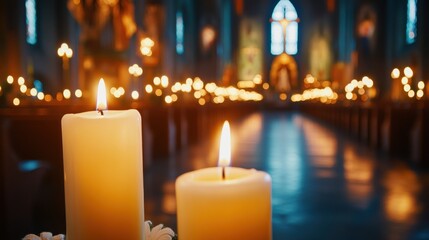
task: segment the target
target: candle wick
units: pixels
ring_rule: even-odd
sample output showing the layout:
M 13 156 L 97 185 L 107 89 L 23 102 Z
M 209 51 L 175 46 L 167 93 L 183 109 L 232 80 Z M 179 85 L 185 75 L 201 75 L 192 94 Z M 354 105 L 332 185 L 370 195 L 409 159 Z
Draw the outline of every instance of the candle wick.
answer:
M 104 116 L 104 113 L 102 109 L 97 109 L 98 112 L 103 116 Z
M 225 167 L 222 167 L 222 180 L 225 180 Z

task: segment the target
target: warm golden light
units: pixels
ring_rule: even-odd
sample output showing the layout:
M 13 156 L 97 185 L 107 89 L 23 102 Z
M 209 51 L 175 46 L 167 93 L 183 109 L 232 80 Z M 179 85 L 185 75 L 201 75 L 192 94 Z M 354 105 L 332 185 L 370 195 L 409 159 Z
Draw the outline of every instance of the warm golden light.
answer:
M 398 68 L 394 68 L 391 73 L 391 77 L 394 79 L 395 79 L 399 78 L 400 74 L 400 72 Z
M 81 98 L 83 94 L 81 90 L 80 89 L 76 89 L 78 90 L 75 90 L 75 95 L 77 98 Z
M 185 83 L 188 85 L 192 85 L 193 84 L 193 80 L 191 78 L 187 78 Z
M 304 82 L 308 83 L 309 84 L 313 84 L 315 82 L 315 78 L 310 74 L 307 74 L 304 80 Z
M 56 94 L 55 99 L 57 99 L 57 101 L 61 102 L 63 99 L 63 94 L 59 92 L 57 92 L 57 96 Z
M 279 96 L 280 99 L 284 101 L 285 100 L 287 99 L 287 94 L 285 93 L 281 93 Z
M 346 92 L 346 97 L 348 100 L 352 100 L 353 96 L 353 93 L 349 92 L 347 94 Z
M 133 77 L 138 77 L 142 75 L 143 73 L 143 69 L 139 66 L 136 64 L 134 64 L 128 68 L 128 70 L 129 74 L 135 76 Z
M 198 99 L 201 97 L 201 93 L 198 91 L 196 92 L 194 92 L 194 96 L 197 100 Z
M 407 84 L 408 82 L 408 78 L 406 77 L 402 77 L 401 82 L 403 85 Z
M 416 202 L 415 197 L 411 194 L 405 191 L 395 192 L 390 193 L 385 201 L 385 210 L 389 219 L 398 222 L 404 222 L 413 217 L 413 216 L 417 210 L 415 206 L 416 206 Z
M 43 100 L 44 98 L 44 93 L 43 92 L 39 92 L 37 93 L 37 97 L 39 100 Z
M 255 87 L 255 83 L 253 81 L 249 81 L 243 80 L 244 81 L 240 81 L 237 83 L 237 87 L 240 88 L 253 88 Z
M 176 102 L 178 100 L 178 96 L 175 94 L 173 94 L 171 95 L 173 102 Z
M 269 88 L 269 83 L 264 83 L 262 86 L 264 90 L 268 90 Z
M 413 70 L 409 67 L 405 67 L 404 70 L 404 75 L 408 78 L 412 78 L 413 76 Z
M 159 77 L 155 77 L 153 80 L 154 85 L 156 86 L 161 84 L 161 79 Z
M 106 110 L 107 108 L 106 90 L 106 88 L 105 83 L 103 78 L 101 78 L 98 85 L 97 100 L 96 109 L 99 110 Z
M 62 101 L 63 99 L 63 94 L 59 92 L 56 94 L 56 100 L 58 101 Z M 37 92 L 36 93 L 37 95 Z
M 68 89 L 64 89 L 63 91 L 63 95 L 65 99 L 69 99 L 71 96 L 71 91 Z
M 25 85 L 21 85 L 20 87 L 20 91 L 23 93 L 25 93 L 27 90 L 27 86 Z
M 151 56 L 152 55 L 152 51 L 151 48 L 142 46 L 140 49 L 142 54 L 143 55 L 147 56 Z
M 415 220 L 419 213 L 420 205 L 419 196 L 421 193 L 421 183 L 418 176 L 414 172 L 407 168 L 397 167 L 396 168 L 389 170 L 383 178 L 382 182 L 386 190 L 385 196 L 383 200 L 384 211 L 389 220 L 396 222 L 409 223 Z
M 208 83 L 207 85 L 206 83 L 205 89 L 207 92 L 212 93 L 216 90 L 217 87 L 215 83 Z
M 181 90 L 181 86 L 180 82 L 176 82 L 171 88 L 171 90 L 174 94 L 175 93 Z
M 151 39 L 147 37 L 140 41 L 140 50 L 142 54 L 142 55 L 147 56 L 151 56 L 152 54 L 152 48 L 155 44 L 155 42 Z
M 141 41 L 142 44 L 149 47 L 153 47 L 155 43 L 153 40 L 147 37 L 145 38 Z
M 169 80 L 167 76 L 163 75 L 160 80 L 161 80 L 161 85 L 163 88 L 167 88 L 169 84 Z
M 187 93 L 191 92 L 192 88 L 193 87 L 189 84 L 181 84 L 180 89 L 182 92 L 187 92 Z
M 117 90 L 118 94 L 121 96 L 125 94 L 125 89 L 123 87 L 119 87 Z
M 222 167 L 226 167 L 230 165 L 231 159 L 231 141 L 230 130 L 230 126 L 228 121 L 225 121 L 222 129 L 220 141 L 219 156 L 218 166 Z
M 145 91 L 150 94 L 151 93 L 153 92 L 153 87 L 149 84 L 145 86 Z
M 411 98 L 412 98 L 416 95 L 415 94 L 414 90 L 410 90 L 408 93 L 408 97 Z
M 262 76 L 260 74 L 256 74 L 253 79 L 253 82 L 256 84 L 262 84 Z
M 139 94 L 138 91 L 134 90 L 134 92 L 133 90 L 131 95 L 132 99 L 137 100 L 139 98 Z
M 119 90 L 116 90 L 113 95 L 115 98 L 120 98 L 121 96 L 121 94 Z
M 421 90 L 418 90 L 416 94 L 417 95 L 417 99 L 418 97 L 419 99 L 423 97 L 424 95 L 424 94 L 423 90 L 419 89 Z
M 300 94 L 294 94 L 293 96 L 292 94 L 291 101 L 294 102 L 298 102 L 302 100 L 302 98 Z
M 227 97 L 229 94 L 229 96 L 234 95 L 238 95 L 240 91 L 240 90 L 234 87 L 231 86 L 229 87 L 226 88 L 226 93 Z
M 51 102 L 52 100 L 52 95 L 48 94 L 46 94 L 44 99 L 45 99 L 46 102 Z
M 117 89 L 114 87 L 112 87 L 110 88 L 110 92 L 113 96 L 114 94 L 115 93 Z
M 68 48 L 65 53 L 67 58 L 71 58 L 73 54 L 73 52 L 71 48 Z
M 354 90 L 354 86 L 350 83 L 345 86 L 345 91 L 348 93 L 352 92 Z
M 60 48 L 57 49 L 57 53 L 59 57 L 64 57 L 64 56 L 68 58 L 71 58 L 73 56 L 73 52 L 71 48 L 69 48 L 69 47 L 66 43 L 62 43 L 60 47 Z
M 13 77 L 9 75 L 7 78 L 7 83 L 12 84 L 13 84 L 14 80 L 14 78 Z
M 14 98 L 13 100 L 13 104 L 16 106 L 20 105 L 20 99 L 18 98 Z
M 168 95 L 164 98 L 164 101 L 168 104 L 172 103 L 172 97 Z
M 198 101 L 199 105 L 203 106 L 204 104 L 205 106 L 206 100 L 204 98 L 200 98 Z
M 421 90 L 425 88 L 425 83 L 423 81 L 419 81 L 418 84 L 418 88 L 421 89 Z
M 405 84 L 403 88 L 405 92 L 409 92 L 411 90 L 411 86 L 408 84 L 406 84 L 406 86 Z
M 25 79 L 23 77 L 19 77 L 17 81 L 19 85 L 23 85 L 25 83 Z
M 371 79 L 367 79 L 369 80 L 365 83 L 368 88 L 369 88 L 373 87 L 374 83 Z
M 202 90 L 204 86 L 204 85 L 203 81 L 199 78 L 198 77 L 196 78 L 195 79 L 192 85 L 192 86 L 195 91 Z
M 156 97 L 157 96 L 161 96 L 162 94 L 162 90 L 160 89 L 156 89 L 155 92 Z
M 37 89 L 36 88 L 32 88 L 31 90 L 30 88 L 30 95 L 34 97 L 37 95 Z

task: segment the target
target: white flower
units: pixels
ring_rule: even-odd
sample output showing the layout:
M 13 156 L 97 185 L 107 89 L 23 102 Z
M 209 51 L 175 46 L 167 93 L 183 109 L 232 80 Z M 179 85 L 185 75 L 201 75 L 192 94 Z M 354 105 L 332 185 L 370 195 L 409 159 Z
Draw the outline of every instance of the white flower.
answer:
M 158 225 L 152 228 L 151 229 L 152 224 L 151 221 L 146 221 L 144 225 L 144 229 L 145 239 L 148 240 L 172 240 L 175 236 L 175 234 L 173 230 L 167 227 L 163 228 L 164 226 L 161 224 Z
M 53 236 L 52 233 L 48 232 L 43 232 L 39 235 L 41 236 L 38 236 L 34 234 L 29 234 L 24 237 L 23 240 L 65 240 L 65 236 L 62 234 L 60 234 Z
M 154 227 L 152 227 L 152 222 L 150 221 L 145 221 L 144 226 L 144 230 L 145 240 L 172 240 L 177 239 L 177 237 L 173 230 L 171 228 L 165 227 L 161 224 L 158 225 Z M 60 234 L 53 236 L 52 233 L 48 232 L 43 232 L 38 236 L 34 234 L 29 234 L 25 236 L 22 240 L 65 240 L 65 235 L 61 234 Z

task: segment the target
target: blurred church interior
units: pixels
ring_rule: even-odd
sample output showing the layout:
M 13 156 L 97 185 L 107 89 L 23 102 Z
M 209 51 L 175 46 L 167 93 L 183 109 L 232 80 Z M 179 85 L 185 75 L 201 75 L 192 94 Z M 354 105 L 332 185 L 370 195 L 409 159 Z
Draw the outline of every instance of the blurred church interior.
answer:
M 429 97 L 429 13 L 429 1 L 419 0 L 120 0 L 1 0 L 0 5 L 0 209 L 2 239 L 21 239 L 25 234 L 43 232 L 66 233 L 61 119 L 64 114 L 95 111 L 97 84 L 101 77 L 106 81 L 109 109 L 137 109 L 142 116 L 145 210 L 145 218 L 157 224 L 161 223 L 177 231 L 176 204 L 174 182 L 181 173 L 216 165 L 218 158 L 218 137 L 223 120 L 230 120 L 233 138 L 232 165 L 266 171 L 272 176 L 272 217 L 273 239 L 429 239 L 429 136 Z

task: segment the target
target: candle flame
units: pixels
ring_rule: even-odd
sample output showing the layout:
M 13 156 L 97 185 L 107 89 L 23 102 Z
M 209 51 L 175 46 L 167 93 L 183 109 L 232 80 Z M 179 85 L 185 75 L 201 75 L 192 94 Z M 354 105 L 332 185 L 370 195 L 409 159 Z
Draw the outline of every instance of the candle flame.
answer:
M 96 108 L 99 111 L 106 110 L 107 108 L 106 91 L 106 87 L 103 78 L 101 78 L 98 85 L 97 103 Z
M 225 167 L 230 165 L 231 159 L 231 141 L 230 130 L 230 126 L 228 121 L 225 121 L 222 130 L 220 142 L 219 157 L 218 165 L 221 167 Z

